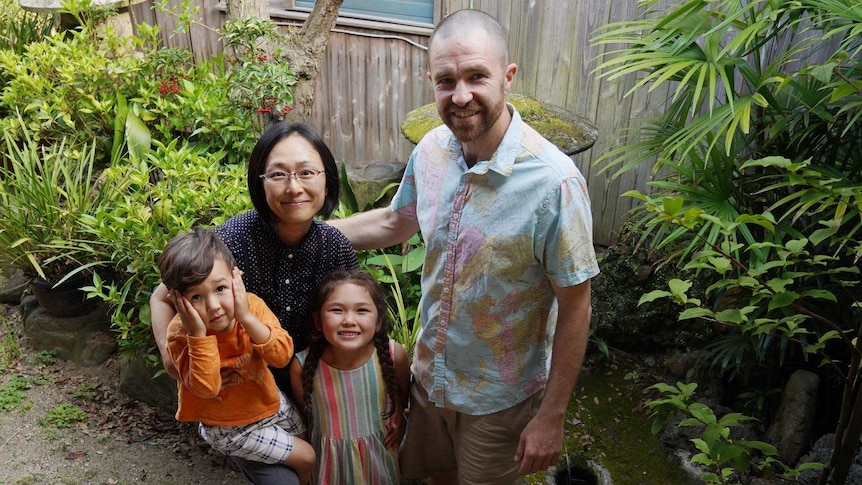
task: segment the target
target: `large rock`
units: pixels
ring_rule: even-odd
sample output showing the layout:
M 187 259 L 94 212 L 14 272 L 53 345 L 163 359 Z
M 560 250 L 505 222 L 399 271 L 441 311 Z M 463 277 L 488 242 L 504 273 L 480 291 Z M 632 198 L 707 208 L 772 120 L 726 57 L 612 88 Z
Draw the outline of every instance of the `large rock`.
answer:
M 5 284 L 2 290 L 0 290 L 0 303 L 4 304 L 15 305 L 20 304 L 29 284 L 29 278 L 25 277 L 22 272 L 16 270 Z
M 819 463 L 824 464 L 829 462 L 830 456 L 833 448 L 835 436 L 834 434 L 827 434 L 820 437 L 811 448 L 810 452 L 799 460 L 798 466 L 804 463 Z M 855 457 L 847 476 L 846 484 L 851 485 L 862 484 L 862 449 L 858 449 Z M 796 482 L 802 485 L 816 485 L 822 470 L 804 470 L 800 475 Z
M 162 412 L 175 414 L 177 409 L 177 382 L 165 373 L 155 376 L 159 369 L 149 365 L 143 357 L 130 358 L 123 355 L 120 359 L 120 376 L 119 391 L 134 399 L 150 405 Z
M 127 37 L 134 35 L 134 29 L 129 7 L 143 2 L 146 0 L 91 0 L 90 6 L 96 8 L 100 7 L 109 9 L 114 13 L 104 20 L 104 25 L 112 27 L 120 36 Z M 62 0 L 18 0 L 21 8 L 27 11 L 50 15 L 59 14 L 61 29 L 72 29 L 79 25 L 76 19 L 71 15 L 63 11 Z
M 372 207 L 378 207 L 388 203 L 395 191 L 395 187 L 390 187 L 391 184 L 400 182 L 406 163 L 392 162 L 370 162 L 361 163 L 357 166 L 347 168 L 347 175 L 360 212 Z
M 84 315 L 75 317 L 56 317 L 45 311 L 32 296 L 26 296 L 21 303 L 21 311 L 23 318 L 24 331 L 35 349 L 55 351 L 58 358 L 89 366 L 98 365 L 108 359 L 116 350 L 116 340 L 110 331 L 110 319 L 104 306 L 100 304 L 92 311 Z
M 509 95 L 508 100 L 518 111 L 525 122 L 569 156 L 590 149 L 595 142 L 598 135 L 598 131 L 594 124 L 585 118 L 563 108 L 536 100 L 525 95 L 513 93 Z M 401 131 L 408 140 L 416 144 L 430 131 L 443 123 L 438 114 L 435 103 L 431 103 L 408 113 L 401 126 Z
M 778 451 L 778 458 L 789 464 L 795 463 L 806 451 L 808 447 L 816 409 L 816 396 L 819 385 L 819 377 L 814 373 L 800 369 L 792 374 L 784 390 L 781 403 L 776 414 L 776 418 L 766 435 L 766 440 L 775 445 Z

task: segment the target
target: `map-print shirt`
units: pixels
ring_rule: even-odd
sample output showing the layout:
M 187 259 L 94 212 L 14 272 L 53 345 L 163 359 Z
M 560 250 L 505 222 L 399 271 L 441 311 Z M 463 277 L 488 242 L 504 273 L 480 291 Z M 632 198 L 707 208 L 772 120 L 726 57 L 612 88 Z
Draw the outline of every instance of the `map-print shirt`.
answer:
M 556 306 L 551 281 L 562 287 L 580 284 L 599 273 L 592 241 L 592 223 L 586 182 L 572 160 L 521 120 L 520 115 L 509 105 L 513 118 L 501 144 L 491 160 L 480 161 L 468 169 L 461 145 L 445 125 L 435 129 L 423 138 L 411 155 L 400 187 L 391 204 L 392 211 L 417 220 L 427 249 L 422 278 L 421 326 L 411 371 L 427 391 L 432 402 L 472 416 L 488 414 L 515 406 L 546 386 L 550 349 L 556 322 Z

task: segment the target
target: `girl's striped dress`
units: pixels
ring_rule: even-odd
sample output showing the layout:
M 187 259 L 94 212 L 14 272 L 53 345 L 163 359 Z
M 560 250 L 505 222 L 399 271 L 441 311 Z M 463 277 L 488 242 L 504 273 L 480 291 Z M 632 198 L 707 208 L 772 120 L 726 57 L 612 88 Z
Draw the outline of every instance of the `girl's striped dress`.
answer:
M 381 414 L 386 412 L 388 401 L 385 383 L 375 349 L 368 361 L 361 367 L 350 370 L 341 370 L 331 367 L 321 359 L 314 375 L 314 389 L 312 395 L 313 422 L 312 426 L 311 443 L 318 455 L 313 479 L 318 485 L 399 484 L 398 458 L 396 450 L 385 448 L 384 440 L 388 419 L 384 419 Z M 297 354 L 300 363 L 304 364 L 308 351 Z

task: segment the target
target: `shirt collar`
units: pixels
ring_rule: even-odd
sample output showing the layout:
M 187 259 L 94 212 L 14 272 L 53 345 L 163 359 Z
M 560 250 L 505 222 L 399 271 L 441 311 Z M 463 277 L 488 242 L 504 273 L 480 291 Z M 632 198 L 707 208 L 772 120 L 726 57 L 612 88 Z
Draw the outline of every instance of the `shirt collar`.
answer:
M 469 171 L 479 174 L 484 174 L 489 171 L 493 171 L 505 177 L 511 175 L 515 161 L 521 150 L 521 143 L 523 132 L 523 125 L 520 115 L 513 105 L 507 102 L 506 105 L 512 117 L 512 119 L 500 144 L 490 160 L 482 160 L 475 164 Z M 460 142 L 452 134 L 451 137 L 449 148 L 458 157 L 463 158 L 463 150 Z

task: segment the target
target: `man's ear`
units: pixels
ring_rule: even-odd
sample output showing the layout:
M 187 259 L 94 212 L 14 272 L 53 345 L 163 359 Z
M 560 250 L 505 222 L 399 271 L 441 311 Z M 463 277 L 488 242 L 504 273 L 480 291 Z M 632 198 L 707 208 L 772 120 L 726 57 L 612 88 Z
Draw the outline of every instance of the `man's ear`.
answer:
M 515 75 L 517 71 L 517 65 L 514 63 L 512 63 L 507 66 L 504 76 L 506 80 L 506 93 L 508 94 Z

